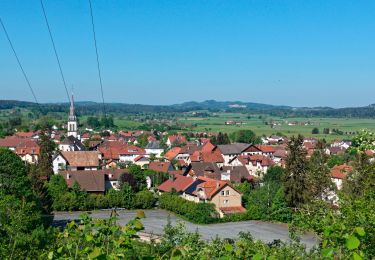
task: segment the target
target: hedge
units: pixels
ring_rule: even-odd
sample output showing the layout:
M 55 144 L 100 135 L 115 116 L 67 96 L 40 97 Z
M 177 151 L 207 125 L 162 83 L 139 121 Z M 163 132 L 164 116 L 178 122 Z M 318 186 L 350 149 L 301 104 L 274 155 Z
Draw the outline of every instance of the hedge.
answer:
M 215 208 L 215 205 L 211 203 L 197 203 L 186 200 L 177 195 L 170 193 L 165 193 L 160 196 L 159 200 L 159 204 L 160 208 L 168 210 L 173 212 L 181 216 L 194 223 L 203 224 L 207 224 L 217 222 L 218 218 L 218 214 Z

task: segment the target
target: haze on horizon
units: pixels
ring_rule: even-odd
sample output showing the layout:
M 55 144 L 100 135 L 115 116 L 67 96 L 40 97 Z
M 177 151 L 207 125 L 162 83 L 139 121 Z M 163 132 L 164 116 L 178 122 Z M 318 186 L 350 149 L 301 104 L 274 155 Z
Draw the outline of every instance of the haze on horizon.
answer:
M 364 106 L 375 103 L 375 21 L 373 17 L 375 10 L 375 1 L 320 0 L 302 1 L 285 0 L 253 1 L 241 0 L 228 2 L 219 0 L 197 1 L 103 1 L 93 0 L 93 7 L 103 81 L 104 93 L 106 102 L 153 104 L 161 105 L 212 99 L 223 101 L 239 101 L 292 106 L 329 106 L 333 107 Z M 40 102 L 63 102 L 67 101 L 39 1 L 15 0 L 2 0 L 0 4 L 0 16 L 6 26 L 15 48 Z M 45 7 L 68 86 L 74 86 L 75 100 L 90 100 L 100 102 L 100 92 L 88 1 L 59 0 L 44 0 Z M 3 32 L 0 27 L 0 99 L 7 99 L 33 101 L 32 97 Z

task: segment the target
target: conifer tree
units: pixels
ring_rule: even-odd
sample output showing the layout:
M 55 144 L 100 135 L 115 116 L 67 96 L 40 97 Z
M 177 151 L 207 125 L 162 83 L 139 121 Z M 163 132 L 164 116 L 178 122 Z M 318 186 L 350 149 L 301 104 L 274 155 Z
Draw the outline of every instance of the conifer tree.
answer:
M 303 138 L 300 134 L 298 137 L 292 137 L 288 145 L 288 156 L 286 160 L 286 168 L 284 178 L 284 188 L 285 198 L 287 202 L 289 207 L 298 208 L 307 201 L 308 197 L 308 181 L 307 176 L 308 168 L 306 156 L 307 155 L 306 151 L 303 146 Z
M 328 156 L 325 151 L 326 145 L 325 141 L 318 141 L 317 146 L 316 144 L 315 150 L 310 160 L 309 165 L 308 175 L 309 185 L 309 194 L 311 198 L 318 199 L 325 199 L 329 195 L 329 191 L 331 191 L 335 188 L 331 180 L 330 170 L 327 164 Z

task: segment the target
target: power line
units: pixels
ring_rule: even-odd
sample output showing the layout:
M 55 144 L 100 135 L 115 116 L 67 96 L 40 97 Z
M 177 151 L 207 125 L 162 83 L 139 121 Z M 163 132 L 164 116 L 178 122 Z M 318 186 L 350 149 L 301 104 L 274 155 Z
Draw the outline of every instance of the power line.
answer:
M 104 115 L 106 118 L 106 109 L 105 104 L 103 91 L 103 87 L 101 73 L 99 58 L 97 44 L 95 28 L 93 13 L 91 0 L 89 0 L 90 12 L 92 25 L 94 40 L 95 47 L 96 53 L 97 66 L 99 78 L 100 83 L 101 93 L 103 108 Z
M 9 35 L 1 18 L 0 17 L 0 22 L 4 31 L 4 32 L 12 50 L 15 57 L 21 70 L 24 77 L 28 85 L 34 99 L 37 105 L 40 106 L 30 82 L 28 76 L 27 76 L 21 63 L 16 52 L 11 40 L 10 39 Z
M 56 48 L 55 44 L 50 27 L 45 10 L 43 2 L 43 0 L 40 0 L 41 5 L 46 23 L 50 37 L 53 47 L 55 55 L 58 65 L 61 76 L 68 100 L 68 104 L 70 101 L 69 93 L 67 88 L 65 79 L 60 62 L 60 61 Z

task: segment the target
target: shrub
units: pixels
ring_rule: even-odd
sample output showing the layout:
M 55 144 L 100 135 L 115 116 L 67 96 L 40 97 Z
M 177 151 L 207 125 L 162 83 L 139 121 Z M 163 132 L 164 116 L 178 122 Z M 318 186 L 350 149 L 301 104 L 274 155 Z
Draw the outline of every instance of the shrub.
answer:
M 139 191 L 135 196 L 135 207 L 141 209 L 149 209 L 153 207 L 155 203 L 155 199 L 153 194 L 151 192 L 147 191 Z
M 218 215 L 214 204 L 210 203 L 197 203 L 186 200 L 176 195 L 169 193 L 165 193 L 160 196 L 159 200 L 159 204 L 161 208 L 171 211 L 188 219 L 189 221 L 202 224 L 206 224 L 216 222 Z

